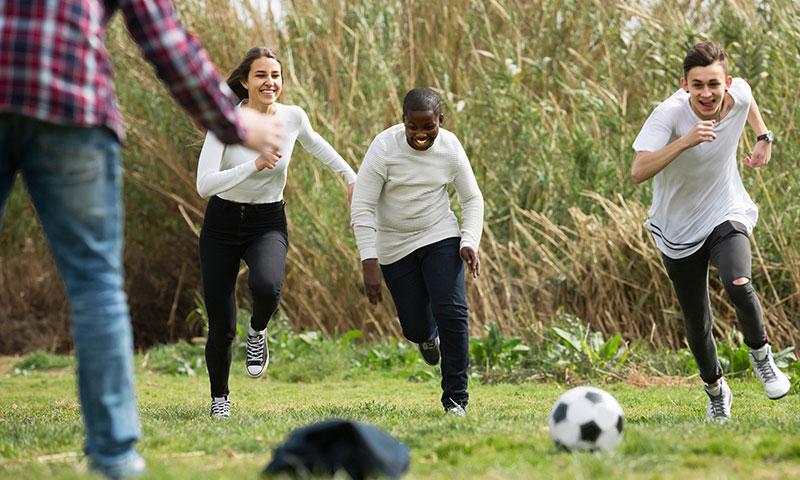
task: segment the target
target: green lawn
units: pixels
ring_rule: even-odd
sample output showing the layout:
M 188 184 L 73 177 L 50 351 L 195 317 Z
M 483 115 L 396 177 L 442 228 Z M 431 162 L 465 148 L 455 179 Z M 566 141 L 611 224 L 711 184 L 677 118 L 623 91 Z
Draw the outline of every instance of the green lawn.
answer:
M 444 416 L 440 408 L 438 379 L 408 380 L 413 377 L 398 368 L 370 369 L 339 364 L 335 372 L 328 371 L 320 381 L 292 381 L 291 368 L 314 365 L 313 353 L 291 364 L 275 358 L 267 376 L 256 381 L 245 376 L 241 360 L 235 360 L 231 382 L 234 415 L 228 420 L 208 417 L 208 383 L 203 370 L 195 376 L 173 375 L 137 368 L 138 393 L 144 437 L 139 446 L 148 464 L 148 478 L 256 479 L 271 457 L 271 451 L 294 429 L 332 416 L 360 421 L 380 427 L 409 446 L 412 460 L 407 479 L 481 478 L 486 479 L 573 478 L 599 479 L 646 478 L 800 478 L 800 399 L 796 388 L 782 401 L 768 401 L 758 383 L 748 375 L 728 379 L 734 393 L 733 420 L 725 425 L 703 423 L 705 397 L 699 385 L 640 389 L 621 382 L 603 385 L 621 404 L 626 414 L 626 435 L 617 451 L 605 454 L 564 453 L 552 446 L 547 428 L 549 409 L 566 387 L 555 383 L 485 384 L 472 380 L 469 415 L 466 419 Z M 87 466 L 80 452 L 83 433 L 72 367 L 50 370 L 34 370 L 26 375 L 11 373 L 18 359 L 0 358 L 0 478 L 86 478 Z M 137 356 L 138 367 L 144 358 Z

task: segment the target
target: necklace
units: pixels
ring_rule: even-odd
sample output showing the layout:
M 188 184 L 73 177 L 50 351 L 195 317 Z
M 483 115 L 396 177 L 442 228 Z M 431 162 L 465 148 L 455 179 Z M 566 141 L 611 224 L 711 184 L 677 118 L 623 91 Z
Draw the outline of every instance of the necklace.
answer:
M 717 117 L 714 124 L 718 125 L 721 123 L 722 117 L 725 107 L 725 97 L 727 94 L 727 89 L 726 91 L 723 95 L 723 96 L 720 108 L 718 112 Z

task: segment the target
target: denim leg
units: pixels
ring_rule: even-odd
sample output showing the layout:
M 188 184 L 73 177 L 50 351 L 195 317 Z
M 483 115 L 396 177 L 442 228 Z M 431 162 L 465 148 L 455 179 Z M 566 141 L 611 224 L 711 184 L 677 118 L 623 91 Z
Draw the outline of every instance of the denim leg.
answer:
M 392 264 L 380 265 L 387 286 L 392 296 L 398 315 L 404 337 L 414 343 L 421 343 L 435 338 L 438 334 L 434 317 L 431 309 L 429 296 L 422 273 L 420 256 L 417 251 Z
M 15 147 L 19 137 L 18 124 L 21 117 L 8 114 L 0 114 L 0 233 L 2 232 L 4 213 L 6 204 L 11 190 L 13 186 L 16 173 L 19 167 L 18 162 L 18 153 Z
M 718 359 L 716 347 L 712 331 L 712 325 L 713 319 L 710 304 L 708 288 L 708 251 L 705 246 L 698 251 L 686 258 L 674 259 L 661 255 L 667 272 L 672 282 L 683 316 L 686 333 L 687 341 L 698 366 L 702 380 L 707 383 L 712 383 L 722 376 L 723 372 Z
M 63 278 L 72 313 L 72 324 L 77 360 L 78 385 L 86 430 L 85 452 L 100 466 L 111 466 L 123 462 L 134 454 L 134 445 L 141 435 L 133 381 L 132 332 L 124 286 L 122 259 L 123 237 L 123 212 L 121 194 L 120 146 L 115 136 L 106 128 L 84 128 L 56 126 L 28 119 L 26 132 L 31 134 L 20 155 L 21 169 L 50 245 L 55 262 Z
M 451 238 L 423 247 L 422 268 L 424 280 L 429 294 L 431 307 L 438 329 L 440 341 L 442 379 L 441 385 L 443 390 L 442 403 L 445 408 L 452 407 L 454 402 L 466 407 L 468 400 L 467 392 L 469 356 L 468 311 L 465 292 L 464 265 L 459 253 L 460 238 Z
M 450 238 L 423 247 L 406 257 L 394 263 L 381 266 L 385 281 L 392 295 L 405 336 L 412 342 L 419 343 L 430 340 L 439 335 L 440 341 L 442 381 L 442 403 L 446 408 L 453 406 L 453 401 L 465 407 L 468 401 L 467 385 L 468 353 L 469 346 L 463 264 L 459 254 L 460 238 Z

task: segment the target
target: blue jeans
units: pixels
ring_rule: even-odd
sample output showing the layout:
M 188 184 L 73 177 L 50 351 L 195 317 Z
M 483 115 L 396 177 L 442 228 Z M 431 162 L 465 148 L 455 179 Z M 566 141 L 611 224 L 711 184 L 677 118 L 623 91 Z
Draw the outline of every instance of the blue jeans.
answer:
M 49 242 L 53 257 L 63 279 L 72 314 L 72 325 L 77 363 L 78 386 L 86 431 L 85 453 L 102 469 L 126 463 L 135 454 L 134 444 L 141 437 L 133 380 L 132 332 L 123 280 L 122 250 L 123 246 L 123 210 L 121 198 L 121 154 L 118 138 L 107 128 L 86 128 L 59 126 L 18 115 L 0 114 L 0 229 L 4 209 L 17 171 L 21 172 Z
M 459 254 L 460 238 L 453 237 L 424 246 L 396 262 L 381 266 L 384 279 L 395 303 L 404 336 L 412 342 L 419 343 L 432 340 L 438 335 L 440 340 L 442 383 L 442 403 L 445 408 L 452 407 L 454 402 L 466 407 L 468 400 L 467 386 L 468 382 L 467 372 L 469 361 L 468 311 L 466 302 L 463 261 Z

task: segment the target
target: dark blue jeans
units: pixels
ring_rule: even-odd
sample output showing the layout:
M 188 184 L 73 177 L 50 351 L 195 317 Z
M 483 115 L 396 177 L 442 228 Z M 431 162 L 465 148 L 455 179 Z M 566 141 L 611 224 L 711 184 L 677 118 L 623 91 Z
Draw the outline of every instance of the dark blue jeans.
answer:
M 752 349 L 760 348 L 768 342 L 763 319 L 761 307 L 751 281 L 743 285 L 735 285 L 733 281 L 742 277 L 751 279 L 751 258 L 750 243 L 745 226 L 737 222 L 726 221 L 716 227 L 706 240 L 700 250 L 685 258 L 675 259 L 662 255 L 664 265 L 671 280 L 684 317 L 687 341 L 699 368 L 701 378 L 707 383 L 714 383 L 723 373 L 718 358 L 712 330 L 713 318 L 709 300 L 708 283 L 709 262 L 719 270 L 724 288 L 734 306 L 745 343 Z
M 463 261 L 459 253 L 460 238 L 453 237 L 422 247 L 397 262 L 381 266 L 384 279 L 395 303 L 404 336 L 412 342 L 419 343 L 431 340 L 438 335 L 440 339 L 443 404 L 445 408 L 453 406 L 453 402 L 466 406 L 468 402 L 467 386 L 468 382 L 467 372 L 469 361 L 468 307 L 466 302 Z
M 64 283 L 71 310 L 71 322 L 77 360 L 78 387 L 86 431 L 85 453 L 99 466 L 110 471 L 135 455 L 134 445 L 141 435 L 134 387 L 132 331 L 124 286 L 122 256 L 123 238 L 122 174 L 119 141 L 111 131 L 103 127 L 85 128 L 55 125 L 18 115 L 0 114 L 0 228 L 4 208 L 17 171 L 22 174 L 50 245 L 51 251 Z

